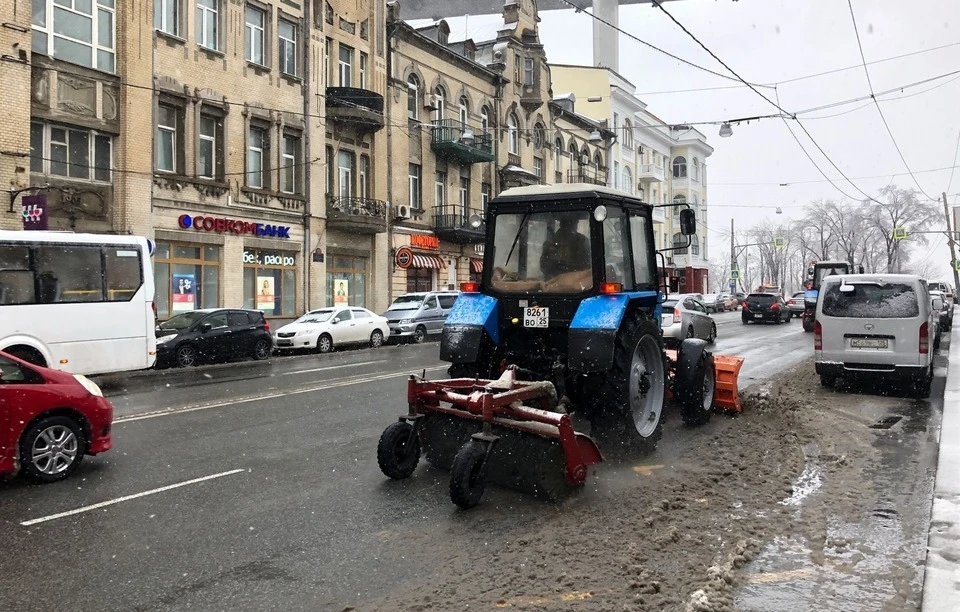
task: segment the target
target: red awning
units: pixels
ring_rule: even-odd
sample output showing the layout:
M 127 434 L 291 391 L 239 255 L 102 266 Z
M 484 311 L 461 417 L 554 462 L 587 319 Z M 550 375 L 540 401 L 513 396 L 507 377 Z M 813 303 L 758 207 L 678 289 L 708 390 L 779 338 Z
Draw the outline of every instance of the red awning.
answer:
M 471 259 L 471 269 L 474 273 L 481 274 L 483 270 L 483 260 L 479 259 Z
M 444 261 L 441 257 L 434 255 L 428 255 L 414 254 L 412 263 L 410 267 L 424 269 L 445 269 L 446 265 Z

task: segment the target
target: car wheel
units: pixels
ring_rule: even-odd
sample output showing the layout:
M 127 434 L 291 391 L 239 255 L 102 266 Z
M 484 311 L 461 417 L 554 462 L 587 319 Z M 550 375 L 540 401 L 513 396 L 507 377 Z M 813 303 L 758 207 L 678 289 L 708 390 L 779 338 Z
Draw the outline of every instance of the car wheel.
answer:
M 65 478 L 75 471 L 81 462 L 86 450 L 86 444 L 83 430 L 74 419 L 64 416 L 55 416 L 42 419 L 30 427 L 25 433 L 20 442 L 20 460 L 25 477 L 44 483 L 54 482 Z
M 333 342 L 331 336 L 327 334 L 322 334 L 317 341 L 317 351 L 320 353 L 330 353 L 333 349 Z
M 255 345 L 254 349 L 253 358 L 258 361 L 265 360 L 270 357 L 272 348 L 271 343 L 264 339 L 259 339 Z
M 413 340 L 417 344 L 425 342 L 426 337 L 426 331 L 425 327 L 421 325 L 417 327 L 414 333 Z
M 198 357 L 196 349 L 192 345 L 186 344 L 177 348 L 176 355 L 176 360 L 179 367 L 191 367 L 197 364 Z
M 714 343 L 717 337 L 717 328 L 715 323 L 711 323 L 711 330 L 709 335 L 706 341 L 711 344 Z
M 383 345 L 384 341 L 384 337 L 383 333 L 379 330 L 374 330 L 371 335 L 370 340 L 370 344 L 371 348 L 379 348 Z

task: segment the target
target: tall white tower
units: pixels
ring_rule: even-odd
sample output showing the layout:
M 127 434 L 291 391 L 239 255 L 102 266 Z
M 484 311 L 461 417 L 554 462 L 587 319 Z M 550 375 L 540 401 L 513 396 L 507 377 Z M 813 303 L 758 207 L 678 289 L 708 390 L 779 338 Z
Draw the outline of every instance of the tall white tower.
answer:
M 619 32 L 608 24 L 619 28 L 619 0 L 593 0 L 593 15 L 599 19 L 593 19 L 593 66 L 601 66 L 619 72 Z

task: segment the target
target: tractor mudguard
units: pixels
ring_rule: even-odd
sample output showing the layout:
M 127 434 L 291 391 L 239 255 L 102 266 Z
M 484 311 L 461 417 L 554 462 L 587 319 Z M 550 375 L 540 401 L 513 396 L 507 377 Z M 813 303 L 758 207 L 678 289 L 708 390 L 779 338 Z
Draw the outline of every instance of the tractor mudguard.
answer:
M 442 329 L 440 347 L 440 359 L 452 363 L 470 363 L 477 360 L 479 351 L 486 334 L 495 344 L 499 344 L 498 305 L 497 299 L 483 294 L 461 293 L 446 319 Z
M 633 303 L 652 310 L 652 314 L 659 325 L 660 317 L 660 306 L 657 292 L 634 292 L 604 295 L 583 299 L 570 325 L 568 340 L 568 367 L 574 371 L 585 372 L 606 372 L 612 367 L 617 334 L 627 308 Z

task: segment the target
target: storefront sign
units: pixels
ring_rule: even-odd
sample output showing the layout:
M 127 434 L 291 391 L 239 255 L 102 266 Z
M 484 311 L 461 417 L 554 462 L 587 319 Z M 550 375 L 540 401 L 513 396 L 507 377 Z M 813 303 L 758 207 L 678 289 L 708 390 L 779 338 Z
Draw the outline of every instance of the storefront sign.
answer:
M 257 276 L 257 289 L 256 308 L 259 310 L 273 312 L 275 305 L 274 278 L 270 276 Z
M 194 274 L 172 274 L 172 312 L 181 312 L 194 310 L 196 301 L 196 291 L 195 278 Z
M 411 246 L 420 248 L 438 250 L 440 245 L 439 240 L 436 236 L 415 234 L 410 235 Z
M 395 263 L 398 268 L 403 269 L 409 269 L 413 262 L 413 253 L 409 247 L 401 247 L 397 249 L 395 256 Z
M 37 194 L 39 195 L 23 196 L 22 203 L 23 230 L 48 230 L 48 210 L 46 194 Z
M 485 251 L 485 245 L 483 244 L 476 244 L 478 245 L 474 245 L 474 253 L 482 257 L 484 255 Z
M 197 231 L 220 233 L 230 233 L 240 235 L 251 235 L 261 237 L 290 238 L 289 232 L 291 228 L 287 226 L 280 226 L 258 223 L 253 223 L 240 220 L 221 218 L 217 217 L 181 215 L 178 220 L 179 228 L 188 229 L 192 228 Z
M 243 256 L 243 263 L 270 266 L 295 267 L 295 260 L 294 256 L 281 253 L 261 251 L 244 251 Z
M 344 279 L 336 279 L 334 282 L 335 286 L 334 297 L 334 305 L 337 306 L 343 305 L 344 306 L 348 305 L 349 301 L 349 281 Z

